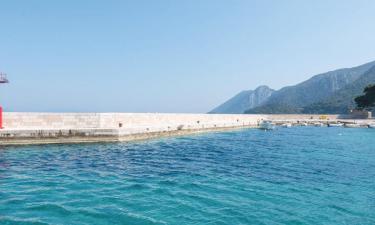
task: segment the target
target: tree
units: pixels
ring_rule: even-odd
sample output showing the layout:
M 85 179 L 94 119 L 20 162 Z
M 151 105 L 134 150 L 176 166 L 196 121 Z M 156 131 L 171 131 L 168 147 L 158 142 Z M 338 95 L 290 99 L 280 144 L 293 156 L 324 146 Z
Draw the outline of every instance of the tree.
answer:
M 354 99 L 357 105 L 357 108 L 362 110 L 365 109 L 370 109 L 375 106 L 375 84 L 367 86 L 364 90 L 364 95 L 359 96 Z

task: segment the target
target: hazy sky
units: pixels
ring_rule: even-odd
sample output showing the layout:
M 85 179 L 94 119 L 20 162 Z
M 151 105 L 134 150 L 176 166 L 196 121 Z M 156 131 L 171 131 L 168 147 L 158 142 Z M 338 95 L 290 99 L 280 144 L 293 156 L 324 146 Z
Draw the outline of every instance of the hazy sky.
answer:
M 277 89 L 283 86 L 295 84 L 304 80 L 315 74 L 342 67 L 349 67 L 375 60 L 375 1 L 313 0 L 278 1 L 226 0 L 144 0 L 122 1 L 64 0 L 58 1 L 44 0 L 0 0 L 0 71 L 7 72 L 11 83 L 0 87 L 0 100 L 6 111 L 59 111 L 108 112 L 112 111 L 131 112 L 207 112 L 241 90 L 252 89 L 263 83 Z

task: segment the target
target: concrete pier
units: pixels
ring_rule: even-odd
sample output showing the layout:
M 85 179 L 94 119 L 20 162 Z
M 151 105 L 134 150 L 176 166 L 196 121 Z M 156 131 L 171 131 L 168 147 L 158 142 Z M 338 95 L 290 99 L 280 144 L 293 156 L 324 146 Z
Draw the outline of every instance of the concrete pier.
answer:
M 21 144 L 64 143 L 85 142 L 126 141 L 144 139 L 164 136 L 177 135 L 214 130 L 245 127 L 255 127 L 264 117 L 260 115 L 220 115 L 198 114 L 173 114 L 151 113 L 4 113 L 4 129 L 0 130 L 0 145 Z
M 4 129 L 0 130 L 0 145 L 25 144 L 66 143 L 93 142 L 105 142 L 126 141 L 185 134 L 228 129 L 235 129 L 249 127 L 257 127 L 262 120 L 286 121 L 309 120 L 314 120 L 321 121 L 322 117 L 318 115 L 259 115 L 225 114 L 177 114 L 155 113 L 4 113 Z M 326 115 L 323 120 L 328 121 L 334 121 L 338 119 L 338 115 Z

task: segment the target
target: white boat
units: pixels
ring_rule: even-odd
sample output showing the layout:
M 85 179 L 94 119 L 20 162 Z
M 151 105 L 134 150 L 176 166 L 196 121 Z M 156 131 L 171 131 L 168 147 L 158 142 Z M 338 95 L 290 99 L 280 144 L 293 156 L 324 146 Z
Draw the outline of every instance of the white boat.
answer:
M 259 128 L 265 130 L 273 130 L 275 129 L 275 125 L 271 123 L 273 122 L 269 121 L 263 121 L 259 124 Z
M 368 128 L 375 128 L 375 124 L 368 124 Z
M 326 126 L 322 123 L 314 123 L 314 126 L 317 127 L 321 127 Z
M 289 128 L 292 127 L 292 124 L 288 123 L 284 123 L 286 124 L 282 124 L 281 127 L 285 128 Z
M 308 124 L 304 122 L 299 124 L 302 126 L 308 126 Z
M 328 127 L 341 127 L 344 125 L 341 123 L 330 123 L 329 122 Z
M 359 124 L 345 124 L 344 127 L 349 128 L 359 128 L 362 126 Z

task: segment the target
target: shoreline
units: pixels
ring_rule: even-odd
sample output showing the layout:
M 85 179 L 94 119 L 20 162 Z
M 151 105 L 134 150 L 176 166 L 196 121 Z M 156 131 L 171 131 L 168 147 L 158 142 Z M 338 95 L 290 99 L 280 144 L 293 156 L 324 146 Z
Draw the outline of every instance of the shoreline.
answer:
M 299 122 L 313 124 L 317 122 L 326 123 L 335 123 L 340 122 L 349 123 L 353 123 L 354 119 L 343 118 L 339 115 L 284 114 L 179 114 L 157 113 L 4 113 L 4 125 L 5 129 L 0 129 L 0 146 L 13 145 L 25 145 L 75 143 L 118 142 L 124 142 L 185 135 L 199 133 L 259 127 L 259 123 L 264 120 L 269 120 L 275 123 L 287 123 L 298 124 Z M 361 123 L 375 123 L 374 119 L 368 120 L 355 120 Z

